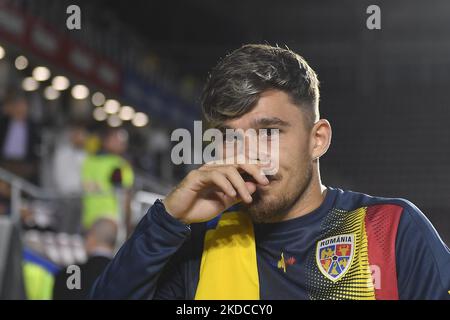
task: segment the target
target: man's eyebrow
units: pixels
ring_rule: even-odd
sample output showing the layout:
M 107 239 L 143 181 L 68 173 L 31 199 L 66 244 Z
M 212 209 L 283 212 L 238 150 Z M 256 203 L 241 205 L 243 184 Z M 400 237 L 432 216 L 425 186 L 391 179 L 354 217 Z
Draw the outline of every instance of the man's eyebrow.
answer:
M 254 127 L 261 128 L 275 126 L 285 127 L 289 127 L 290 125 L 291 124 L 277 117 L 262 117 L 264 118 L 260 118 L 254 119 L 251 123 L 253 128 Z M 216 127 L 216 129 L 218 129 L 223 132 L 224 132 L 229 129 L 232 130 L 236 130 L 236 128 L 233 128 L 229 126 L 223 124 Z
M 224 134 L 225 132 L 225 131 L 229 129 L 234 130 L 233 128 L 225 125 L 220 125 L 215 128 L 223 132 Z
M 252 121 L 252 126 L 255 127 L 268 127 L 273 126 L 288 127 L 291 125 L 288 122 L 281 119 L 277 117 L 265 117 L 263 118 L 259 118 Z

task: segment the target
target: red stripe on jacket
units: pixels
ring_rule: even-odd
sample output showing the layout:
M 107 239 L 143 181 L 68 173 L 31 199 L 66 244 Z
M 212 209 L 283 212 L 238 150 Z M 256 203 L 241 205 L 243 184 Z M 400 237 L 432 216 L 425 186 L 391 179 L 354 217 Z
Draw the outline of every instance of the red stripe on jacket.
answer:
M 370 206 L 366 210 L 365 223 L 368 245 L 368 253 L 369 263 L 371 267 L 375 288 L 375 295 L 377 300 L 398 300 L 397 274 L 396 269 L 396 239 L 398 226 L 403 209 L 401 206 L 388 204 Z

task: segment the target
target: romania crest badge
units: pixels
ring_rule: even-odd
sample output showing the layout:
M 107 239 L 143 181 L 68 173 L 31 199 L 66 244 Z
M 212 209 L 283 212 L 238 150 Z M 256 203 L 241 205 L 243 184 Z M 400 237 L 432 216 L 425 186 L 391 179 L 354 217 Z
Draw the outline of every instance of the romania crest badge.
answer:
M 338 235 L 318 241 L 316 251 L 316 261 L 319 269 L 323 275 L 332 281 L 335 282 L 344 276 L 350 267 L 354 256 L 355 246 L 355 234 L 344 234 L 342 235 Z

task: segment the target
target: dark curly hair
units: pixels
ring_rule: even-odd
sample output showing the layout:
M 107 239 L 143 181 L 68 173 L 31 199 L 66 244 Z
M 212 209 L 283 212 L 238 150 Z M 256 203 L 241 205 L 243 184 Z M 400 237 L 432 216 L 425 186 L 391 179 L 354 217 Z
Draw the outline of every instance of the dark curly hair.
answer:
M 311 127 L 319 117 L 319 82 L 316 74 L 303 57 L 288 49 L 258 44 L 248 44 L 234 51 L 221 60 L 212 70 L 209 75 L 201 97 L 201 101 L 203 113 L 210 126 L 215 127 L 227 120 L 239 117 L 248 112 L 255 106 L 261 94 L 265 91 L 271 89 L 278 89 L 288 94 L 294 104 L 298 105 L 304 111 L 307 126 Z

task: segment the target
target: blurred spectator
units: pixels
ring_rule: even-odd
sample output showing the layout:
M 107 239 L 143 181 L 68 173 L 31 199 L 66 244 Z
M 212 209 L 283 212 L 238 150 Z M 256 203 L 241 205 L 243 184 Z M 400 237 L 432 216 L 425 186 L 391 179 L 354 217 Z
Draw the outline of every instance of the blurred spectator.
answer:
M 53 175 L 56 188 L 61 198 L 57 218 L 58 230 L 67 233 L 74 233 L 79 231 L 80 222 L 82 186 L 81 175 L 82 166 L 86 156 L 86 152 L 84 148 L 87 136 L 87 130 L 81 125 L 72 125 L 56 146 L 53 164 Z
M 39 131 L 29 118 L 29 105 L 25 96 L 21 93 L 11 91 L 6 95 L 3 105 L 3 111 L 4 115 L 0 118 L 0 166 L 24 178 L 36 183 L 37 181 L 38 155 L 40 141 L 39 138 Z
M 109 219 L 98 219 L 87 233 L 85 239 L 85 246 L 88 259 L 86 263 L 80 265 L 81 289 L 68 289 L 67 284 L 68 277 L 72 275 L 65 272 L 67 270 L 62 270 L 55 276 L 55 283 L 53 291 L 53 299 L 60 300 L 86 299 L 90 289 L 96 279 L 111 260 L 114 253 L 117 237 L 117 224 L 113 221 Z
M 88 156 L 83 164 L 82 173 L 82 180 L 84 192 L 83 197 L 83 204 L 82 225 L 85 230 L 89 229 L 96 220 L 100 218 L 105 217 L 116 220 L 119 222 L 125 220 L 127 226 L 129 226 L 130 213 L 129 206 L 129 195 L 128 191 L 133 184 L 134 178 L 133 170 L 129 162 L 122 157 L 128 146 L 128 134 L 124 129 L 114 128 L 109 128 L 103 132 L 102 139 L 102 150 L 95 155 Z
M 50 300 L 52 297 L 52 290 L 54 286 L 54 281 L 56 273 L 59 271 L 59 267 L 47 258 L 30 249 L 25 248 L 23 254 L 23 277 L 26 296 L 28 300 Z
M 0 216 L 4 215 L 8 215 L 10 214 L 11 204 L 11 190 L 10 186 L 7 182 L 3 181 L 0 180 Z

